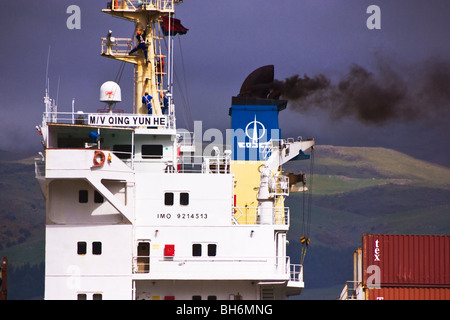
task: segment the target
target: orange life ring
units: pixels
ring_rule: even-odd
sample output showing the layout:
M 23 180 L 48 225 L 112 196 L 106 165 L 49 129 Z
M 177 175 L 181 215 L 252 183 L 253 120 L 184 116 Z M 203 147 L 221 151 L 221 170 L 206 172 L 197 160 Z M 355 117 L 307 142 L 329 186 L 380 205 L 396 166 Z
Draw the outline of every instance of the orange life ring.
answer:
M 94 166 L 102 166 L 105 162 L 105 158 L 106 160 L 104 153 L 100 151 L 96 151 L 94 155 L 93 162 L 94 162 Z

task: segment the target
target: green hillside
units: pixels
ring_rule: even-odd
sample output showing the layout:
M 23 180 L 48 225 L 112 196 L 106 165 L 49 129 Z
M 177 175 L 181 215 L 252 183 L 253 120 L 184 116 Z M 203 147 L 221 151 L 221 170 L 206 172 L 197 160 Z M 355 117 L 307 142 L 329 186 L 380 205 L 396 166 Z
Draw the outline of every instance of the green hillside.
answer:
M 416 159 L 393 150 L 380 148 L 316 146 L 314 157 L 314 171 L 312 189 L 313 196 L 310 217 L 310 243 L 305 261 L 305 282 L 309 284 L 315 293 L 314 297 L 308 297 L 308 290 L 304 289 L 301 299 L 320 298 L 316 292 L 322 292 L 324 297 L 330 296 L 330 290 L 335 290 L 336 298 L 339 293 L 336 289 L 352 278 L 351 252 L 361 246 L 361 234 L 450 234 L 450 169 Z M 300 240 L 308 212 L 304 212 L 304 194 L 292 193 L 286 203 L 291 209 L 291 228 L 288 237 L 291 243 L 288 250 L 291 257 L 299 256 Z M 284 171 L 296 173 L 300 171 L 310 173 L 311 161 L 288 163 Z

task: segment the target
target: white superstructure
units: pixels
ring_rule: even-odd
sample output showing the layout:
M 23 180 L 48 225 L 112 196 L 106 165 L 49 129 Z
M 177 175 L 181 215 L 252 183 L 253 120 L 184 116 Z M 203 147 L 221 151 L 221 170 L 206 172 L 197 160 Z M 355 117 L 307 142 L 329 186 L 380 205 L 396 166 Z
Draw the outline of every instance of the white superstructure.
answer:
M 212 155 L 196 155 L 192 134 L 176 131 L 175 110 L 171 94 L 171 41 L 176 25 L 169 23 L 169 30 L 163 28 L 163 19 L 173 16 L 176 0 L 132 1 L 113 1 L 104 12 L 136 22 L 136 30 L 145 31 L 147 58 L 142 49 L 129 53 L 138 44 L 131 39 L 113 38 L 110 33 L 102 42 L 102 56 L 135 64 L 135 101 L 132 114 L 115 110 L 115 103 L 120 101 L 120 87 L 108 81 L 101 89 L 100 97 L 109 107 L 96 113 L 75 112 L 64 114 L 48 106 L 39 130 L 45 151 L 36 162 L 36 176 L 46 201 L 46 236 L 45 299 L 279 299 L 299 294 L 304 286 L 302 265 L 292 263 L 286 255 L 286 237 L 289 227 L 289 208 L 284 207 L 284 199 L 289 193 L 289 180 L 281 174 L 281 165 L 314 145 L 314 141 L 295 141 L 271 140 L 265 144 L 265 159 L 252 163 L 233 160 L 232 151 L 214 147 Z M 142 98 L 147 91 L 152 97 L 152 114 L 148 113 Z M 162 27 L 167 35 L 169 47 L 164 48 L 159 44 L 165 36 L 158 33 Z M 160 65 L 163 60 L 168 63 L 165 69 Z M 46 96 L 46 105 L 51 106 L 51 100 Z

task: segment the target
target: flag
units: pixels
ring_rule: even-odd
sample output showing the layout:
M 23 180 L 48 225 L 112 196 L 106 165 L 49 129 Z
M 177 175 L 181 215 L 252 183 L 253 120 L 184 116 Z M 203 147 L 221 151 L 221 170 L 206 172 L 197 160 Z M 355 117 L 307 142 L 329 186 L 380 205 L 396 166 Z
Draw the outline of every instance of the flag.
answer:
M 167 16 L 163 16 L 161 25 L 164 35 L 167 36 L 169 35 L 169 29 L 170 31 L 170 35 L 173 36 L 178 34 L 182 35 L 186 34 L 189 29 L 185 28 L 181 23 L 180 19 L 171 18 Z M 170 21 L 170 29 L 169 26 L 169 19 Z

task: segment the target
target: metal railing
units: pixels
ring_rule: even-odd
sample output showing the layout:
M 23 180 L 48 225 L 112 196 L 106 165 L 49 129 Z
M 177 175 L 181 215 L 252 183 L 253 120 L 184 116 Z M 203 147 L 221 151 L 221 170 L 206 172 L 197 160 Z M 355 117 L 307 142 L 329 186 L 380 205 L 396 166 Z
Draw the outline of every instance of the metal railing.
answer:
M 171 12 L 174 8 L 174 4 L 179 3 L 179 0 L 112 0 L 107 6 L 114 11 L 116 10 L 123 11 L 149 10 L 155 10 L 163 12 Z
M 288 264 L 290 269 L 290 281 L 297 282 L 303 282 L 303 265 L 299 264 Z
M 223 156 L 181 156 L 179 159 L 178 172 L 183 173 L 192 173 L 215 174 L 231 174 L 231 158 L 226 155 Z
M 274 183 L 271 194 L 274 196 L 288 196 L 289 194 L 289 177 L 283 175 L 279 175 L 274 177 Z
M 169 115 L 153 116 L 155 118 L 164 118 L 164 123 L 158 121 L 159 124 L 155 125 L 148 121 L 152 116 L 123 113 L 123 110 L 118 110 L 112 109 L 110 113 L 101 112 L 97 113 L 85 113 L 80 111 L 76 112 L 44 112 L 43 117 L 43 123 L 72 124 L 111 127 L 132 127 L 136 128 L 141 127 L 151 127 L 156 126 L 159 128 L 163 127 L 170 129 L 175 129 L 172 125 L 175 122 L 170 120 L 175 116 Z
M 260 225 L 261 221 L 259 207 L 232 207 L 232 223 L 235 225 Z M 272 210 L 272 225 L 289 225 L 290 213 L 289 207 L 274 207 Z
M 183 266 L 203 264 L 213 264 L 215 269 L 219 271 L 217 263 L 222 263 L 226 265 L 233 265 L 240 270 L 242 270 L 240 265 L 246 264 L 251 267 L 250 270 L 253 269 L 253 265 L 260 264 L 269 265 L 269 267 L 266 271 L 281 275 L 287 276 L 289 281 L 296 282 L 303 282 L 303 266 L 300 264 L 290 264 L 290 257 L 208 257 L 176 256 L 168 258 L 169 257 L 137 256 L 132 256 L 132 274 L 146 274 L 172 272 L 165 269 L 167 268 L 158 269 L 158 271 L 152 270 L 158 263 L 170 263 L 181 267 Z
M 361 299 L 360 292 L 362 289 L 361 282 L 355 281 L 347 281 L 339 296 L 339 300 L 359 300 Z
M 45 160 L 41 158 L 35 158 L 35 177 L 38 178 L 45 178 Z
M 101 54 L 104 55 L 104 54 L 109 55 L 128 55 L 131 50 L 132 50 L 133 46 L 133 39 L 131 38 L 111 38 L 105 37 L 107 38 L 101 38 Z

